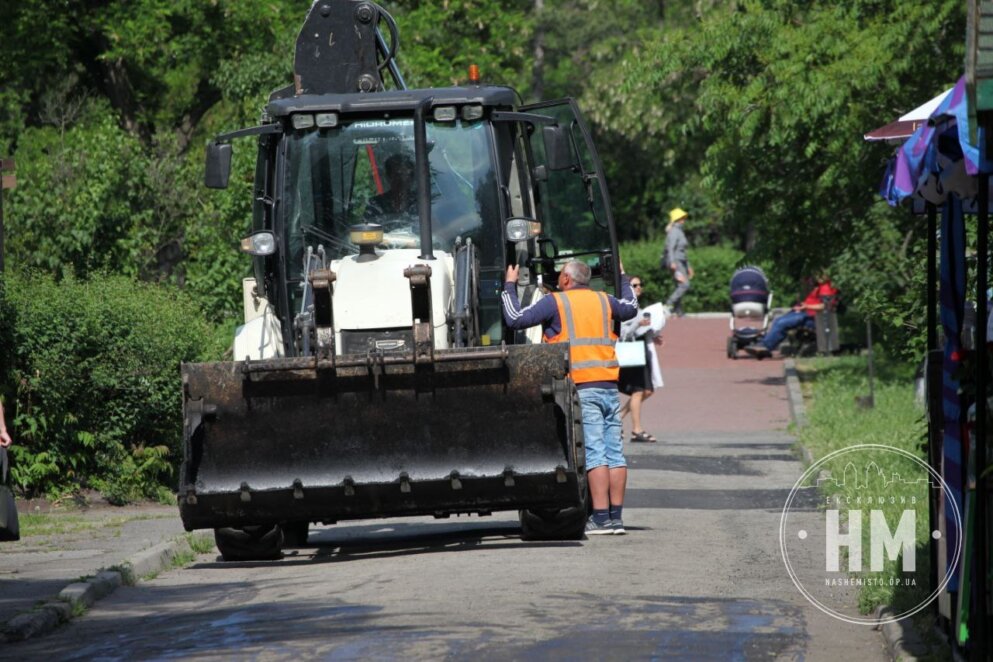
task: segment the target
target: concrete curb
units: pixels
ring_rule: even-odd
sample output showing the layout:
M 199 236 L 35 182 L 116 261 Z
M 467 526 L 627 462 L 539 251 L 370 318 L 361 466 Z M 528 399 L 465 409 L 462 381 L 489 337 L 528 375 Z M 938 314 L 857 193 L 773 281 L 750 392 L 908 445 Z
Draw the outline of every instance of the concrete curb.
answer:
M 886 643 L 887 649 L 893 660 L 904 662 L 911 662 L 928 655 L 930 651 L 921 639 L 919 635 L 907 618 L 897 621 L 889 622 L 876 626 L 881 632 Z M 880 621 L 895 617 L 894 613 L 889 606 L 881 606 L 876 609 L 875 615 Z
M 793 359 L 786 359 L 783 364 L 786 382 L 787 393 L 792 420 L 798 428 L 806 426 L 807 420 L 803 398 L 795 362 Z M 813 463 L 813 459 L 808 450 L 803 449 L 804 457 L 808 464 Z
M 76 617 L 99 600 L 111 594 L 122 584 L 133 584 L 142 579 L 170 567 L 175 556 L 192 552 L 186 536 L 180 536 L 132 555 L 117 566 L 120 570 L 103 570 L 85 581 L 71 583 L 61 590 L 56 600 L 48 601 L 31 611 L 16 616 L 0 626 L 0 644 L 16 642 L 44 635 Z
M 683 317 L 694 319 L 730 319 L 730 312 L 700 312 L 698 313 L 685 313 Z

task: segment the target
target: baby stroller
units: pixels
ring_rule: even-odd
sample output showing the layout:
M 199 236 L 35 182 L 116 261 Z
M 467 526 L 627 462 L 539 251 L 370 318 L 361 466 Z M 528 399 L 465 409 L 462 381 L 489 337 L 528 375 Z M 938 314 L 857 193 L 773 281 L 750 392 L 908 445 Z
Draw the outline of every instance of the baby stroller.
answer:
M 730 295 L 731 307 L 730 328 L 731 334 L 727 341 L 727 357 L 736 360 L 738 351 L 762 338 L 767 330 L 772 297 L 765 274 L 759 267 L 745 266 L 735 271 L 730 281 Z M 761 319 L 761 327 L 757 324 Z

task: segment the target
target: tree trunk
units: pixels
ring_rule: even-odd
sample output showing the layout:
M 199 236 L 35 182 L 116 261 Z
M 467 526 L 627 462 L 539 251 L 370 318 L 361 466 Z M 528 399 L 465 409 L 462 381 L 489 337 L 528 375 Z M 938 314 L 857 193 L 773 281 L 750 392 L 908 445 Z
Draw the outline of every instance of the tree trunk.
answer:
M 533 54 L 534 58 L 534 63 L 532 75 L 532 99 L 537 101 L 542 99 L 544 95 L 544 38 L 545 34 L 544 25 L 544 0 L 534 0 L 534 11 L 536 17 Z

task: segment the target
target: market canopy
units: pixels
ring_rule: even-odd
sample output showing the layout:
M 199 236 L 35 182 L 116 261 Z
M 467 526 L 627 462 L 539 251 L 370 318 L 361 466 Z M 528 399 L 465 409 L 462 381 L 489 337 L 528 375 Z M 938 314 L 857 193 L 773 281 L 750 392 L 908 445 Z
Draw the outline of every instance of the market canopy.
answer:
M 899 117 L 898 119 L 863 135 L 866 141 L 889 141 L 902 140 L 911 136 L 919 127 L 923 125 L 946 97 L 951 93 L 954 88 L 950 88 L 924 104 Z

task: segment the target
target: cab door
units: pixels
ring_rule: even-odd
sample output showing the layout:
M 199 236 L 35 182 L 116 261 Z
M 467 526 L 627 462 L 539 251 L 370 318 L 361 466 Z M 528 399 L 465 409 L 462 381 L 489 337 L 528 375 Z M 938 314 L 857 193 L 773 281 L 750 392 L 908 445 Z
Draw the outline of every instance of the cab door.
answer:
M 568 259 L 579 259 L 589 264 L 593 272 L 594 286 L 604 289 L 613 288 L 616 295 L 620 295 L 620 278 L 617 245 L 617 235 L 601 161 L 593 143 L 591 134 L 574 99 L 564 99 L 520 107 L 521 112 L 545 116 L 554 122 L 535 127 L 529 137 L 538 220 L 542 222 L 542 238 L 541 255 L 552 256 L 559 265 Z M 549 140 L 551 132 L 558 132 L 559 147 L 564 136 L 568 151 L 568 159 L 563 160 L 564 152 L 550 155 L 546 149 L 556 142 Z

